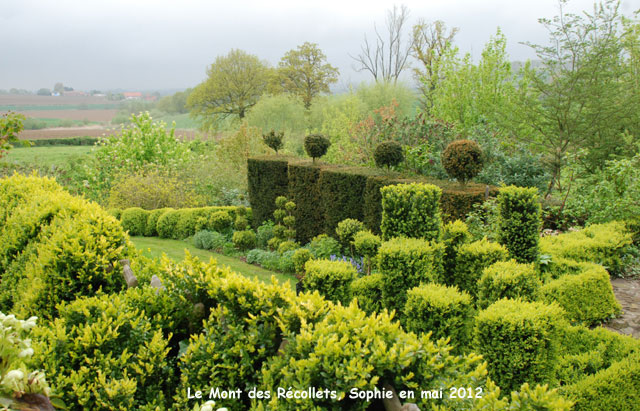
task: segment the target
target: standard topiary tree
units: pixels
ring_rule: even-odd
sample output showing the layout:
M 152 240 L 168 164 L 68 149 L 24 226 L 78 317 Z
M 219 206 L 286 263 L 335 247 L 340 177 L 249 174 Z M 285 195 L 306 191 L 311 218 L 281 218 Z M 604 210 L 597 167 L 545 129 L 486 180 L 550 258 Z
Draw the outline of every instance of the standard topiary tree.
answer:
M 380 168 L 384 167 L 389 168 L 397 165 L 404 160 L 404 155 L 402 147 L 399 143 L 392 141 L 387 141 L 379 144 L 376 148 L 374 154 L 374 158 L 376 166 Z
M 304 147 L 307 154 L 312 157 L 314 164 L 316 159 L 325 155 L 330 145 L 330 141 L 324 136 L 319 134 L 312 134 L 305 137 L 304 143 Z
M 448 145 L 442 153 L 441 160 L 443 166 L 450 177 L 454 178 L 463 185 L 477 175 L 482 170 L 483 164 L 483 159 L 482 150 L 476 142 L 468 140 L 456 140 Z
M 278 154 L 278 150 L 283 147 L 283 142 L 284 132 L 280 131 L 281 132 L 276 132 L 272 129 L 270 132 L 262 136 L 263 140 L 266 145 L 271 148 Z

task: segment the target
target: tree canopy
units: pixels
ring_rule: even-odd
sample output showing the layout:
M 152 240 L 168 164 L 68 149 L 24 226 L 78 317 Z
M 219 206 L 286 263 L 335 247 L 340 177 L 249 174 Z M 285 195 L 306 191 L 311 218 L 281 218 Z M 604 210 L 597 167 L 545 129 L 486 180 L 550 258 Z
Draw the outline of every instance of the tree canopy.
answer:
M 271 70 L 267 63 L 261 61 L 258 57 L 237 49 L 233 49 L 225 56 L 218 56 L 215 61 L 207 70 L 208 79 L 196 86 L 187 99 L 187 104 L 194 114 L 203 118 L 205 124 L 212 125 L 217 119 L 231 116 L 244 117 L 248 109 L 255 105 L 259 98 L 267 90 Z
M 284 90 L 300 97 L 307 109 L 311 106 L 311 102 L 314 97 L 323 92 L 329 92 L 329 85 L 338 81 L 339 70 L 326 62 L 326 57 L 317 44 L 306 42 L 292 50 L 288 51 L 282 58 L 279 65 L 279 76 L 280 82 Z

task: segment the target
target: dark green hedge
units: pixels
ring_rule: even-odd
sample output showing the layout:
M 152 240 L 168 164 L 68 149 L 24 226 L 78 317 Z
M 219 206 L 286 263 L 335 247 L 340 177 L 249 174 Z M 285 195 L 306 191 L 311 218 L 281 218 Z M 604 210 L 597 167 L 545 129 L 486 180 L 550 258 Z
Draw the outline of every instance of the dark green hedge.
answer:
M 318 184 L 322 167 L 321 165 L 315 165 L 308 161 L 303 162 L 293 162 L 289 163 L 289 198 L 297 205 L 294 213 L 296 225 L 296 240 L 302 244 L 309 242 L 315 236 L 324 232 L 324 209 Z
M 353 169 L 330 168 L 321 170 L 319 181 L 319 191 L 322 197 L 322 203 L 324 211 L 324 232 L 335 237 L 335 230 L 339 222 L 345 219 L 350 218 L 356 219 L 362 222 L 364 218 L 364 209 L 362 200 L 365 192 L 368 176 Z
M 273 220 L 273 213 L 275 210 L 275 200 L 277 196 L 288 196 L 288 158 L 279 156 L 262 156 L 248 159 L 248 181 L 249 199 L 253 213 L 253 223 L 255 228 L 263 222 L 270 219 Z
M 100 138 L 98 137 L 83 136 L 83 137 L 58 138 L 50 139 L 37 139 L 31 140 L 33 146 L 59 146 L 63 145 L 68 146 L 90 146 L 94 145 L 98 142 Z
M 372 232 L 379 234 L 382 211 L 380 189 L 385 186 L 403 183 L 419 182 L 436 185 L 442 189 L 441 204 L 442 215 L 445 222 L 464 218 L 472 208 L 473 204 L 484 201 L 487 185 L 469 183 L 464 186 L 454 182 L 418 177 L 411 177 L 398 173 L 372 168 L 334 165 L 318 163 L 314 164 L 310 161 L 295 161 L 290 158 L 279 156 L 263 156 L 249 159 L 248 164 L 249 195 L 256 225 L 267 219 L 272 218 L 275 198 L 279 195 L 287 195 L 285 184 L 288 163 L 288 193 L 290 199 L 296 203 L 296 220 L 297 240 L 304 244 L 316 235 L 323 233 L 333 234 L 337 223 L 347 218 L 353 218 L 363 222 Z M 495 187 L 489 187 L 489 196 L 495 196 L 499 190 Z

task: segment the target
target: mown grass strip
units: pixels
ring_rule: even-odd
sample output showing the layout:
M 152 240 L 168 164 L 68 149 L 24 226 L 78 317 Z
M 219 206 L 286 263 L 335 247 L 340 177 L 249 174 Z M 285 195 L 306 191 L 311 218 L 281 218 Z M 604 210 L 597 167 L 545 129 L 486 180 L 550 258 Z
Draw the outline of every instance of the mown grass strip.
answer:
M 288 282 L 292 288 L 297 280 L 293 277 L 285 274 L 273 272 L 254 265 L 248 264 L 236 258 L 231 257 L 205 250 L 198 249 L 186 241 L 163 239 L 155 237 L 137 237 L 131 237 L 132 241 L 137 248 L 142 251 L 145 256 L 152 258 L 162 257 L 163 252 L 167 257 L 176 261 L 181 261 L 184 257 L 186 249 L 193 255 L 205 261 L 213 258 L 217 260 L 218 264 L 227 266 L 232 270 L 247 277 L 252 278 L 256 277 L 260 280 L 266 283 L 270 283 L 272 275 L 282 284 Z

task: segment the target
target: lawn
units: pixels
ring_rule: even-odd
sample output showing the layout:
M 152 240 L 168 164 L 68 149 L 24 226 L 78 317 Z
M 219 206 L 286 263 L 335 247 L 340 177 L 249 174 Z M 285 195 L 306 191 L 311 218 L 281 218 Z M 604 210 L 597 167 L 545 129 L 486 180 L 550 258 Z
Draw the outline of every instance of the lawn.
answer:
M 71 156 L 84 156 L 91 152 L 92 146 L 44 146 L 42 147 L 16 147 L 10 150 L 7 155 L 3 158 L 3 162 L 23 165 L 27 165 L 37 167 L 50 167 L 54 165 L 59 168 L 66 163 Z
M 159 257 L 165 254 L 170 258 L 174 260 L 179 261 L 183 259 L 185 254 L 185 249 L 202 260 L 207 261 L 213 257 L 221 265 L 227 266 L 236 272 L 250 278 L 256 277 L 260 280 L 267 283 L 271 282 L 271 276 L 275 276 L 278 282 L 285 284 L 287 280 L 292 288 L 297 280 L 293 277 L 288 275 L 270 271 L 254 265 L 245 263 L 239 259 L 196 248 L 188 242 L 179 240 L 163 239 L 155 237 L 131 237 L 131 240 L 138 249 L 142 250 L 144 255 L 151 258 Z

